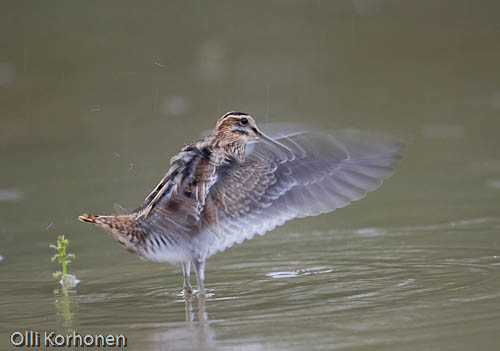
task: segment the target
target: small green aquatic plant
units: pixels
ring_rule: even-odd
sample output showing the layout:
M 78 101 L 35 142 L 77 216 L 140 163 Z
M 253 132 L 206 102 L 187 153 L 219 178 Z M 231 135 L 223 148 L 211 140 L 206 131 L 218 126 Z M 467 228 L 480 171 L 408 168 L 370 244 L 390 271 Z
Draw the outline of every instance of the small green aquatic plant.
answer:
M 50 247 L 58 252 L 52 256 L 51 261 L 53 262 L 58 260 L 62 267 L 62 271 L 57 271 L 52 274 L 54 278 L 59 279 L 61 284 L 65 287 L 73 287 L 79 282 L 74 275 L 67 274 L 67 264 L 71 263 L 71 259 L 75 259 L 75 255 L 72 253 L 67 253 L 66 250 L 69 245 L 69 240 L 63 235 L 58 236 L 57 245 L 51 244 Z

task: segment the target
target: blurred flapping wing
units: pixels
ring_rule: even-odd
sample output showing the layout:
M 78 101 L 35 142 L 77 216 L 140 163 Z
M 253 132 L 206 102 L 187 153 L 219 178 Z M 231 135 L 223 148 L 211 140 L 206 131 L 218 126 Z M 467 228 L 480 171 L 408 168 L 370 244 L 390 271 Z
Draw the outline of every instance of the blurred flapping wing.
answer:
M 353 201 L 363 198 L 368 192 L 376 190 L 393 172 L 392 166 L 401 158 L 400 152 L 404 144 L 398 140 L 385 136 L 352 131 L 337 132 L 329 134 L 318 131 L 302 132 L 294 130 L 288 126 L 283 133 L 276 132 L 277 126 L 271 136 L 283 146 L 260 142 L 249 145 L 249 153 L 243 163 L 230 165 L 219 171 L 217 183 L 213 186 L 208 196 L 205 208 L 206 229 L 210 234 L 209 256 L 250 238 L 257 234 L 262 235 L 291 219 L 317 215 L 333 211 L 346 206 Z

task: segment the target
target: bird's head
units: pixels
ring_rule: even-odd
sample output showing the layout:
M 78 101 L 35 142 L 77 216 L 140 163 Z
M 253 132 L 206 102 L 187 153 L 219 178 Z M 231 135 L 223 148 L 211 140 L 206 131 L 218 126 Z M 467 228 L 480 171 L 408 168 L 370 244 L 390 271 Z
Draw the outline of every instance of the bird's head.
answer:
M 229 142 L 245 144 L 250 141 L 260 139 L 262 134 L 257 128 L 255 120 L 248 114 L 240 112 L 228 112 L 219 119 L 215 128 L 213 134 L 219 138 Z
M 210 137 L 207 139 L 212 146 L 222 149 L 224 153 L 229 154 L 238 159 L 243 160 L 247 143 L 254 141 L 260 141 L 272 145 L 281 151 L 283 157 L 294 158 L 294 151 L 287 146 L 271 138 L 260 131 L 256 124 L 255 120 L 248 114 L 240 112 L 228 112 L 219 119 L 215 128 Z

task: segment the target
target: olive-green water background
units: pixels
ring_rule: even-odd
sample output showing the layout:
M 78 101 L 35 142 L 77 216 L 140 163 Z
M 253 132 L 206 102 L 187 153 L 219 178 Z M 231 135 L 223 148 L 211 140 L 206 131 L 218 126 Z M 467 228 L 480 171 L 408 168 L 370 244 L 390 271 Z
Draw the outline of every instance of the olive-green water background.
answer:
M 28 330 L 127 335 L 129 350 L 495 350 L 500 343 L 500 7 L 499 1 L 386 1 L 382 0 L 288 1 L 3 1 L 0 9 L 0 350 L 15 349 L 8 340 L 11 332 Z M 406 140 L 405 158 L 384 186 L 361 201 L 333 213 L 287 223 L 283 227 L 212 257 L 207 263 L 208 298 L 185 301 L 181 294 L 181 268 L 143 261 L 126 252 L 103 231 L 75 220 L 81 212 L 113 213 L 115 202 L 130 210 L 139 204 L 166 171 L 170 157 L 205 130 L 213 127 L 218 117 L 231 109 L 251 113 L 258 122 L 292 121 L 311 124 L 326 129 L 351 128 L 395 134 Z M 82 282 L 65 296 L 51 275 L 57 268 L 48 245 L 64 232 L 77 259 L 68 267 Z

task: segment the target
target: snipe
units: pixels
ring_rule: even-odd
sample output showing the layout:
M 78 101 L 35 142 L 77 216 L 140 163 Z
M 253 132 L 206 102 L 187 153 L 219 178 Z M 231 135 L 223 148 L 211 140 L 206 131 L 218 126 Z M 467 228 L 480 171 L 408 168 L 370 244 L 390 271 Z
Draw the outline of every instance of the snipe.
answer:
M 196 271 L 198 290 L 204 292 L 205 260 L 216 253 L 252 237 L 256 234 L 262 235 L 291 219 L 317 215 L 333 211 L 363 197 L 380 186 L 383 180 L 392 174 L 392 166 L 401 158 L 399 153 L 403 145 L 394 139 L 354 132 L 327 133 L 319 131 L 305 131 L 290 125 L 274 125 L 272 134 L 266 135 L 259 129 L 251 116 L 240 112 L 229 112 L 222 116 L 211 134 L 185 147 L 171 159 L 170 168 L 162 180 L 146 198 L 143 204 L 131 214 L 114 216 L 81 215 L 78 220 L 95 224 L 106 230 L 129 251 L 152 261 L 182 264 L 185 290 L 191 291 L 190 279 L 190 268 L 192 263 Z

